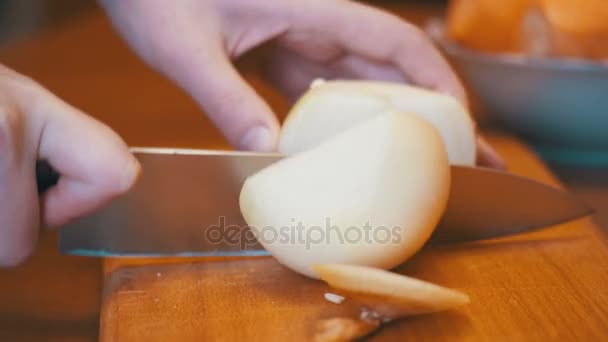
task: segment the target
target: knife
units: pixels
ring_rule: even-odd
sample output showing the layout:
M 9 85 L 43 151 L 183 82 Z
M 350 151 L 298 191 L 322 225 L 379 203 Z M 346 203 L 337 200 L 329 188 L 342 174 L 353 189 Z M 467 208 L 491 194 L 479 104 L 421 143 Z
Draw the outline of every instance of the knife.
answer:
M 132 190 L 97 213 L 80 219 L 60 229 L 59 236 L 59 248 L 62 253 L 89 256 L 145 257 L 168 256 L 248 256 L 268 254 L 249 230 L 240 213 L 238 199 L 243 182 L 249 176 L 282 158 L 280 154 L 227 151 L 155 148 L 131 148 L 143 168 L 142 176 Z M 514 234 L 550 226 L 585 216 L 592 212 L 586 204 L 564 191 L 527 178 L 495 170 L 475 167 L 452 166 L 450 195 L 447 209 L 432 238 L 432 242 L 439 243 L 485 239 Z

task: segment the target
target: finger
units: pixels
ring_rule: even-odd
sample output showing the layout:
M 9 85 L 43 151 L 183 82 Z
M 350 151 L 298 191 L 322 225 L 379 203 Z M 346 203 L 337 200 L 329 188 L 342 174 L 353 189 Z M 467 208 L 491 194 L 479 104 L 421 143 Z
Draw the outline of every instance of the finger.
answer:
M 35 153 L 27 153 L 35 149 L 35 146 L 28 146 L 28 134 L 25 121 L 18 109 L 4 106 L 0 110 L 0 267 L 11 267 L 22 263 L 32 252 L 37 241 L 39 229 L 39 205 L 34 171 L 35 167 Z
M 273 52 L 271 57 L 265 65 L 264 76 L 268 81 L 292 101 L 297 100 L 310 86 L 313 80 L 318 79 L 332 79 L 337 77 L 336 73 L 321 63 L 314 61 L 308 59 L 299 54 L 283 48 L 277 47 Z
M 222 19 L 217 12 L 217 3 L 209 1 L 190 2 L 185 6 L 173 6 L 170 11 L 158 10 L 165 8 L 166 1 L 157 0 L 153 1 L 104 1 L 105 7 L 111 14 L 113 21 L 126 35 L 127 39 L 151 66 L 165 74 L 194 98 L 233 146 L 243 149 L 267 151 L 276 149 L 279 126 L 278 122 L 271 109 L 243 79 L 230 62 L 228 50 L 235 55 L 241 54 L 265 39 L 264 35 L 252 40 L 243 38 L 253 33 L 244 31 L 231 36 L 239 39 L 231 40 L 222 34 L 222 30 L 227 31 L 234 29 L 234 25 L 222 27 Z M 229 3 L 219 6 L 232 13 L 232 5 Z M 142 17 L 135 20 L 128 14 L 140 13 Z
M 101 208 L 112 200 L 128 191 L 137 180 L 140 170 L 139 164 L 120 137 L 105 125 L 84 114 L 48 93 L 43 111 L 44 123 L 40 137 L 39 158 L 47 161 L 60 176 L 58 183 L 42 196 L 42 210 L 44 223 L 50 227 L 63 225 L 75 218 L 83 216 Z
M 352 55 L 346 55 L 330 63 L 310 59 L 284 48 L 277 48 L 273 53 L 265 71 L 265 77 L 284 94 L 292 100 L 296 99 L 309 88 L 312 81 L 319 78 L 326 79 L 361 79 L 403 83 L 407 81 L 401 72 L 393 66 L 375 62 L 368 59 Z
M 402 72 L 393 65 L 385 63 L 381 63 L 356 55 L 347 55 L 337 63 L 336 67 L 339 71 L 339 75 L 351 75 L 356 78 L 363 79 L 382 81 L 400 83 L 408 83 L 408 80 L 404 76 Z
M 191 89 L 192 94 L 206 111 L 211 119 L 223 133 L 231 143 L 239 149 L 261 151 L 274 151 L 277 144 L 279 125 L 277 119 L 269 106 L 241 76 L 234 67 L 226 56 L 220 56 L 207 62 L 205 66 L 201 66 Z M 197 70 L 194 66 L 191 70 Z
M 506 170 L 507 166 L 505 161 L 483 137 L 479 136 L 477 140 L 477 154 L 478 158 L 477 165 L 489 167 L 497 169 Z
M 423 87 L 449 94 L 458 98 L 466 105 L 466 97 L 465 92 L 456 75 L 451 69 L 449 65 L 425 34 L 414 26 L 389 13 L 359 3 L 349 2 L 336 2 L 334 6 L 340 6 L 340 10 L 309 10 L 294 18 L 303 29 L 309 30 L 332 37 L 348 51 L 376 61 L 393 63 L 398 69 L 402 71 L 405 77 L 413 83 Z M 310 5 L 315 6 L 316 2 Z
M 220 45 L 210 44 L 203 46 L 204 42 L 198 40 L 194 46 L 180 46 L 181 53 L 177 56 L 178 63 L 163 63 L 163 70 L 193 97 L 206 112 L 214 123 L 227 138 L 232 145 L 240 149 L 262 151 L 272 151 L 276 149 L 279 127 L 278 121 L 269 106 L 243 78 L 232 64 Z

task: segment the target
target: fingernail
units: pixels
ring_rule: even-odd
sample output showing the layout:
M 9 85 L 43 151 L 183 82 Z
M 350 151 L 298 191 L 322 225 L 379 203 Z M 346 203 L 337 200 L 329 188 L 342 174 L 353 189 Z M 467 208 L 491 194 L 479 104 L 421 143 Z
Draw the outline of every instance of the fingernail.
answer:
M 254 151 L 265 152 L 273 151 L 275 147 L 274 140 L 270 130 L 265 126 L 256 126 L 249 129 L 244 135 L 240 141 L 239 148 L 241 149 Z

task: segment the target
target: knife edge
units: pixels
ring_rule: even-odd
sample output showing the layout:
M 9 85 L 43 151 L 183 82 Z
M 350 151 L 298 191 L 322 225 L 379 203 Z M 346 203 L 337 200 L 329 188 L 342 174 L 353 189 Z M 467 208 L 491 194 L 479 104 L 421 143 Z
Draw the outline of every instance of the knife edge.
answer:
M 233 151 L 138 147 L 134 147 L 130 150 L 138 157 L 144 169 L 140 183 L 128 194 L 100 212 L 79 220 L 60 230 L 60 249 L 61 253 L 92 256 L 148 257 L 163 256 L 256 256 L 269 254 L 258 244 L 245 249 L 232 246 L 211 245 L 200 241 L 200 223 L 223 212 L 238 224 L 244 224 L 238 206 L 238 195 L 245 178 L 282 158 L 281 154 Z M 490 169 L 459 166 L 452 166 L 452 186 L 448 208 L 441 223 L 433 235 L 432 243 L 460 242 L 498 237 L 542 228 L 590 214 L 592 210 L 583 202 L 561 189 L 549 186 L 528 178 Z M 543 210 L 568 209 L 561 212 L 548 215 L 530 210 L 525 205 L 507 210 L 499 210 L 507 203 L 523 204 L 517 197 L 518 189 L 535 190 L 534 194 L 553 200 L 547 202 Z M 481 216 L 470 208 L 487 213 Z M 505 193 L 516 199 L 505 199 Z M 205 196 L 216 201 L 203 201 Z M 502 220 L 492 225 L 497 219 Z

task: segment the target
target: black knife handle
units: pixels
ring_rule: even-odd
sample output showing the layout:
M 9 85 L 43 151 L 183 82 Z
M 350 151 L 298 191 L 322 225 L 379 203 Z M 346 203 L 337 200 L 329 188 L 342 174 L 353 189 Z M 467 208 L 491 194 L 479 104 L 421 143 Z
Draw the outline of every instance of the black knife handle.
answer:
M 47 162 L 43 160 L 36 161 L 36 177 L 38 192 L 40 194 L 42 194 L 55 185 L 56 185 L 59 179 L 59 175 Z

